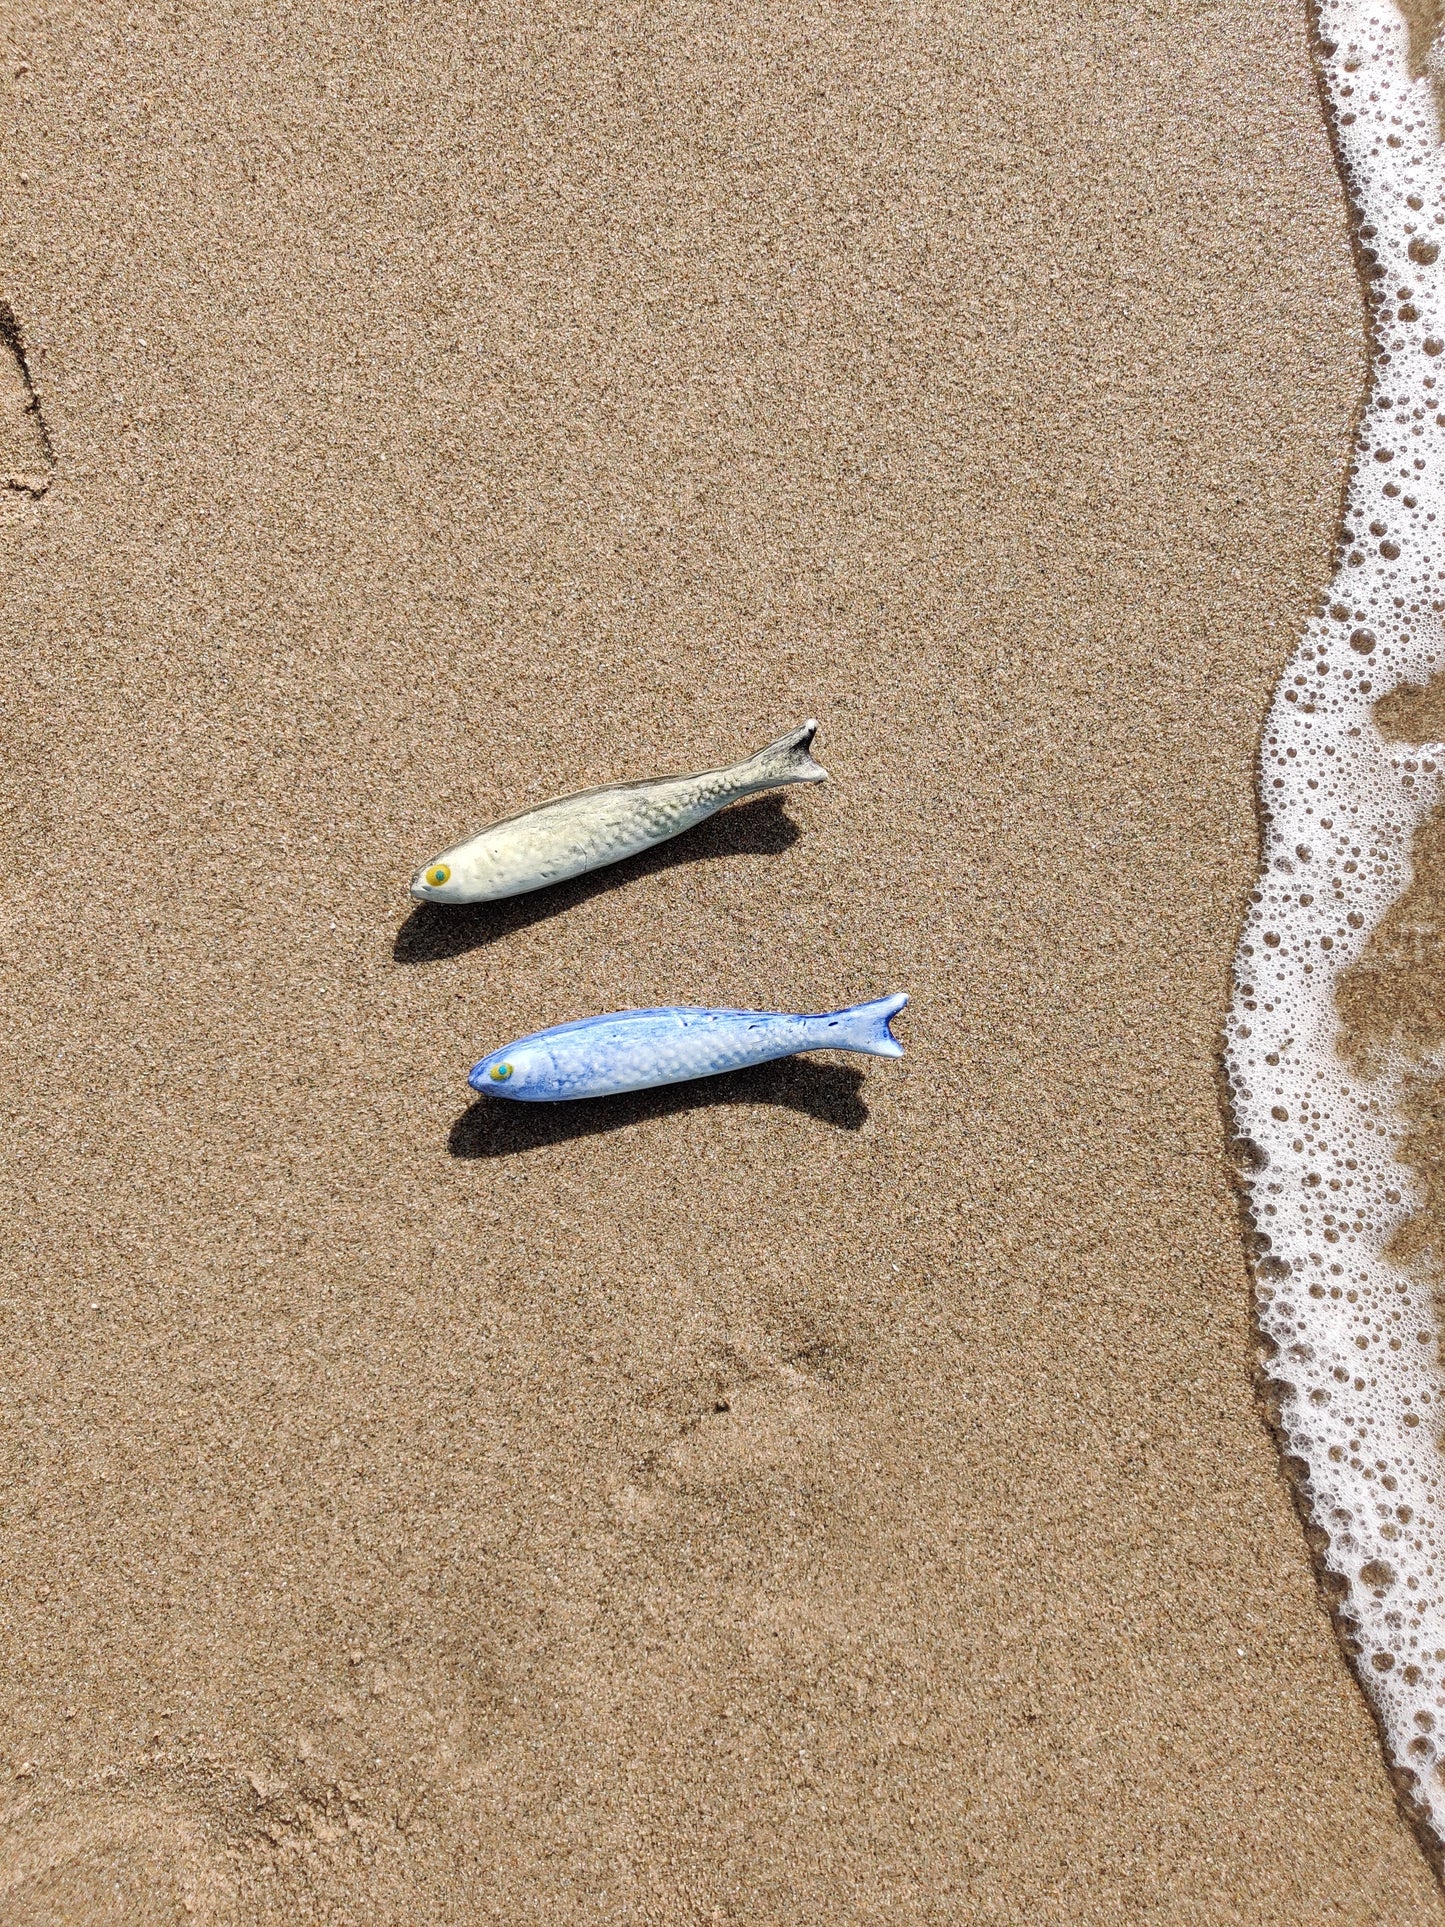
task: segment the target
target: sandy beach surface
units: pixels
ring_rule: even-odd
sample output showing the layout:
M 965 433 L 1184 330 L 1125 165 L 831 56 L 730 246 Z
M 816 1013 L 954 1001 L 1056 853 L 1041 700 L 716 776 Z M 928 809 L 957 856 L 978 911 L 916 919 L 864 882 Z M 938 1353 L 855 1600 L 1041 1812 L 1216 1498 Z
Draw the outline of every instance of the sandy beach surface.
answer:
M 18 5 L 0 34 L 0 261 L 55 466 L 7 345 L 1 416 L 0 584 L 6 1232 L 0 1310 L 0 1915 L 10 1925 L 216 1923 L 1445 1923 L 1436 1882 L 1393 1802 L 1369 1716 L 1340 1656 L 1254 1390 L 1248 1288 L 1215 1071 L 1231 953 L 1257 854 L 1252 762 L 1269 689 L 1326 577 L 1365 362 L 1361 296 L 1299 4 L 455 7 Z M 819 1008 L 907 989 L 903 1062 L 817 1058 L 606 1106 L 468 1108 L 467 1065 L 520 1031 L 633 1003 Z M 746 807 L 623 869 L 487 912 L 414 910 L 406 878 L 465 830 L 559 790 L 730 760 L 813 714 L 828 787 Z

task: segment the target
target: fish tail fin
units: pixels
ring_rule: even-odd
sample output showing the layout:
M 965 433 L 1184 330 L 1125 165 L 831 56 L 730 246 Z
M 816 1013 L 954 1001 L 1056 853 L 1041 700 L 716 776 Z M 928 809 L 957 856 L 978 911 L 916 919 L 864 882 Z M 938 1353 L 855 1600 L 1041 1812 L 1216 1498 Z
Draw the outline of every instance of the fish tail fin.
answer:
M 816 720 L 809 719 L 804 725 L 765 747 L 741 766 L 740 774 L 744 772 L 761 787 L 772 787 L 785 784 L 827 781 L 827 773 L 808 753 L 818 727 Z
M 817 1039 L 807 1047 L 840 1049 L 877 1056 L 898 1057 L 903 1055 L 903 1046 L 891 1033 L 890 1022 L 909 1002 L 907 994 L 898 993 L 889 996 L 812 1019 Z

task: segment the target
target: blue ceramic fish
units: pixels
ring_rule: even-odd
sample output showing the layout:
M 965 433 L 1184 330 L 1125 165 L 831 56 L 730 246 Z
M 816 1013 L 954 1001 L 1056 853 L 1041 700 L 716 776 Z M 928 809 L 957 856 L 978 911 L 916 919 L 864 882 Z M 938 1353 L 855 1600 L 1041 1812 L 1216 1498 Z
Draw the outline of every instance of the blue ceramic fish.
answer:
M 904 1054 L 888 1025 L 909 1000 L 902 993 L 854 1007 L 816 1016 L 690 1007 L 666 1007 L 618 1012 L 564 1024 L 522 1038 L 482 1059 L 468 1074 L 471 1088 L 494 1096 L 536 1102 L 591 1098 L 642 1090 L 719 1074 L 810 1050 L 831 1049 L 894 1057 Z

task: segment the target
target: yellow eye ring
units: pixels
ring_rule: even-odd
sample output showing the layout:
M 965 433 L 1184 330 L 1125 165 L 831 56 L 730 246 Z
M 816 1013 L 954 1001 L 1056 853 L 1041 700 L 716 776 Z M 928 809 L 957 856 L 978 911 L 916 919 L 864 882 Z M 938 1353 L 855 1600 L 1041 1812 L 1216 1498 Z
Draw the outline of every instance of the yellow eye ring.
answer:
M 508 1063 L 504 1062 L 490 1066 L 489 1075 L 494 1081 L 501 1082 L 506 1081 L 513 1073 L 513 1067 Z
M 429 886 L 438 887 L 443 885 L 449 880 L 451 873 L 447 865 L 438 863 L 425 872 L 425 881 Z

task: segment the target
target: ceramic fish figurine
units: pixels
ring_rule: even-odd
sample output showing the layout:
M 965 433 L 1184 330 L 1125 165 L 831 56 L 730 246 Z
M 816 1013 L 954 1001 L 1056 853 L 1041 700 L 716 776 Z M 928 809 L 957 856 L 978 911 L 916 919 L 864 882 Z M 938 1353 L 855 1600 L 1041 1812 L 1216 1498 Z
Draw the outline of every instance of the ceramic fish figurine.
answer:
M 827 773 L 807 754 L 818 725 L 813 720 L 733 767 L 692 775 L 649 779 L 588 790 L 547 803 L 494 824 L 443 852 L 413 878 L 409 892 L 418 901 L 451 904 L 487 902 L 524 894 L 619 861 L 677 835 L 740 798 L 786 785 L 826 781 Z
M 496 1096 L 536 1102 L 609 1096 L 710 1076 L 811 1050 L 832 1049 L 882 1056 L 902 1056 L 902 1047 L 890 1032 L 890 1021 L 909 1001 L 902 993 L 819 1016 L 690 1007 L 668 1007 L 624 1011 L 564 1024 L 522 1038 L 484 1058 L 470 1070 L 468 1082 L 474 1090 Z

